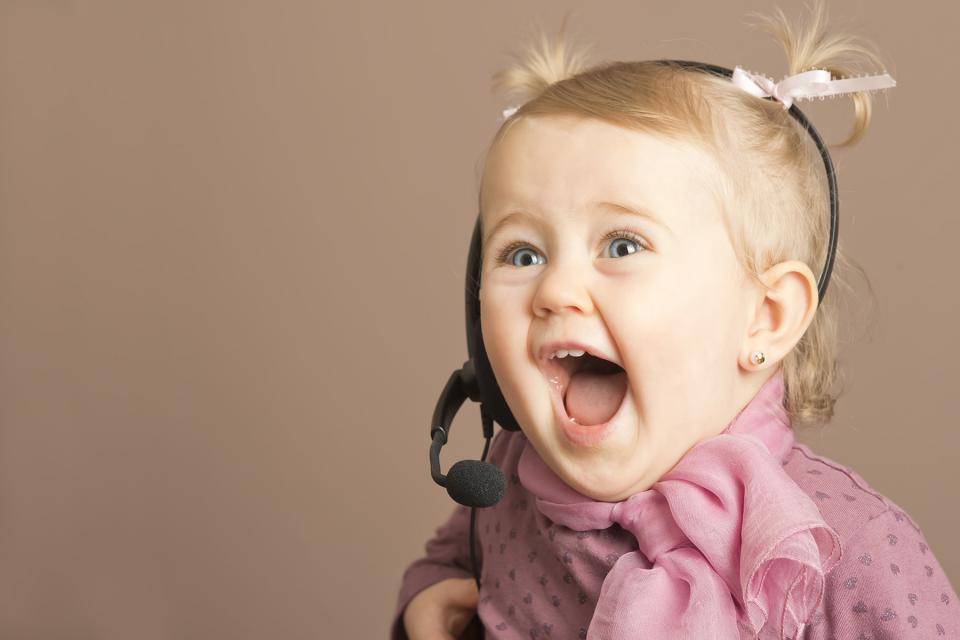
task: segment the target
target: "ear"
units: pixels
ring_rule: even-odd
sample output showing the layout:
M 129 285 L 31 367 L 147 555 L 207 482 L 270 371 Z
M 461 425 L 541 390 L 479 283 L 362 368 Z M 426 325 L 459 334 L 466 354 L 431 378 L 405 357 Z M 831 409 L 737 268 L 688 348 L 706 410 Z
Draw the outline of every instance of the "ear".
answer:
M 816 281 L 809 267 L 801 261 L 794 260 L 778 263 L 763 273 L 759 278 L 769 287 L 766 292 L 759 288 L 753 315 L 750 320 L 739 360 L 740 366 L 749 372 L 775 367 L 795 346 L 811 323 L 819 303 Z M 756 365 L 751 356 L 759 350 L 764 356 L 764 362 Z

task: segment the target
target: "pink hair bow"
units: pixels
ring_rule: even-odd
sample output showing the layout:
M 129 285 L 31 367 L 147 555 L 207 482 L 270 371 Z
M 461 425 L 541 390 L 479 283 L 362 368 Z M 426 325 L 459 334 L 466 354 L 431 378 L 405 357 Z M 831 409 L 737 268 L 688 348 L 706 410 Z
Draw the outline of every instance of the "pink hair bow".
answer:
M 786 77 L 777 83 L 765 76 L 747 71 L 738 66 L 733 70 L 732 82 L 752 95 L 759 97 L 773 97 L 784 104 L 784 109 L 789 109 L 794 100 L 809 99 L 816 97 L 821 98 L 846 93 L 877 90 L 895 87 L 897 82 L 888 74 L 839 79 L 831 79 L 830 71 L 819 69 L 812 70 Z

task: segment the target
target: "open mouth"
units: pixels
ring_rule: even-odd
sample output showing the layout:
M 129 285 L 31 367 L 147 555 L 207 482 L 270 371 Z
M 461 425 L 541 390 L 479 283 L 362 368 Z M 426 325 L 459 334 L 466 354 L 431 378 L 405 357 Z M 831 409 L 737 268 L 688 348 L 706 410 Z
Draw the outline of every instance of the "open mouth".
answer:
M 545 368 L 549 380 L 558 393 L 561 407 L 565 414 L 563 418 L 577 425 L 586 426 L 602 426 L 609 422 L 617 413 L 622 404 L 627 392 L 627 376 L 625 370 L 617 364 L 585 352 L 579 356 L 571 355 L 547 359 Z

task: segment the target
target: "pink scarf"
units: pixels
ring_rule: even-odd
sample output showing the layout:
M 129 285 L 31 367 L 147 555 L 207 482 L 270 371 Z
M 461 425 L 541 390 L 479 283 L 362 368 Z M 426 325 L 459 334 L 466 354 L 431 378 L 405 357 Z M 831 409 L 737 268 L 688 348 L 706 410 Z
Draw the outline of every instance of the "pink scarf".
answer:
M 784 386 L 782 370 L 769 379 L 722 433 L 693 446 L 669 472 L 649 489 L 616 503 L 595 501 L 573 490 L 554 474 L 527 440 L 519 461 L 518 474 L 522 485 L 535 496 L 537 509 L 550 520 L 577 531 L 605 529 L 616 523 L 635 536 L 640 549 L 621 555 L 604 580 L 587 637 L 592 640 L 658 639 L 738 639 L 742 636 L 785 639 L 798 637 L 821 603 L 826 576 L 839 561 L 840 549 L 838 534 L 826 524 L 815 504 L 785 472 L 783 466 L 795 439 L 782 403 Z

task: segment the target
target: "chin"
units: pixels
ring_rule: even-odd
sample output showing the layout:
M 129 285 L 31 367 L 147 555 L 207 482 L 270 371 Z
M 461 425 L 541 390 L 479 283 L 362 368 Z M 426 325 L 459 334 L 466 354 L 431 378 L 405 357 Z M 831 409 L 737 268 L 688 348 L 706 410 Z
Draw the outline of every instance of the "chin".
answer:
M 566 473 L 561 474 L 561 478 L 570 486 L 583 495 L 596 500 L 607 502 L 616 502 L 627 498 L 641 490 L 636 478 L 624 479 L 621 474 L 616 471 L 620 466 L 614 463 L 609 465 L 597 460 L 571 461 L 567 460 L 563 466 L 567 466 Z
M 554 473 L 569 486 L 579 493 L 592 499 L 607 502 L 620 501 L 648 487 L 643 485 L 638 473 L 630 473 L 628 477 L 624 477 L 624 470 L 629 469 L 647 470 L 647 462 L 643 459 L 610 457 L 611 453 L 622 451 L 631 445 L 624 443 L 612 443 L 600 448 L 585 448 L 568 444 L 556 430 L 554 414 L 530 409 L 526 414 L 533 422 L 520 422 L 527 425 L 536 424 L 537 428 L 531 429 L 524 427 L 524 434 Z M 630 437 L 625 438 L 632 443 Z

